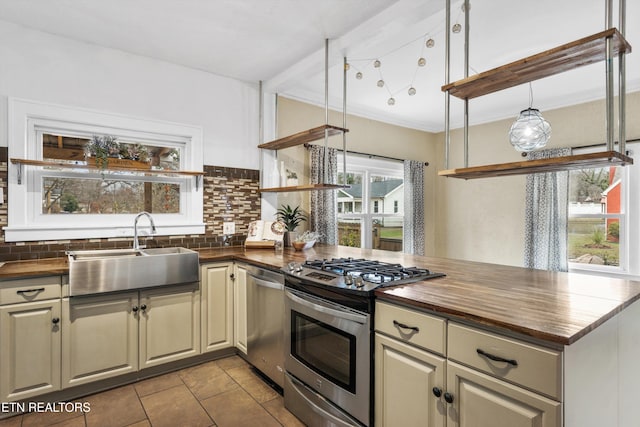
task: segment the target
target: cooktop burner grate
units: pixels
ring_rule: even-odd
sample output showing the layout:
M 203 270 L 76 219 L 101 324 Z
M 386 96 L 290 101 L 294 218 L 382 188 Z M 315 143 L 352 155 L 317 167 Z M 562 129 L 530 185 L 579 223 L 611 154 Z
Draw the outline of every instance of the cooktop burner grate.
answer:
M 360 277 L 365 281 L 383 286 L 384 285 L 396 285 L 398 281 L 406 282 L 422 280 L 437 277 L 444 276 L 440 273 L 434 273 L 425 268 L 411 267 L 405 267 L 399 264 L 388 263 L 372 260 L 348 258 L 336 258 L 329 260 L 309 260 L 304 263 L 302 267 L 329 272 L 342 276 Z

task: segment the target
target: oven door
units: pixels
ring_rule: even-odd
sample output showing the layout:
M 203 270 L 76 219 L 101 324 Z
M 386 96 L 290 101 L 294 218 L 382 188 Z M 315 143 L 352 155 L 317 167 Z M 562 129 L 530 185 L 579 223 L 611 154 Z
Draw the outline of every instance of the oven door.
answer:
M 285 347 L 288 351 L 285 361 L 285 368 L 288 373 L 337 406 L 366 425 L 369 425 L 370 409 L 370 358 L 371 320 L 369 315 L 296 290 L 286 288 L 285 293 L 285 310 L 286 316 Z M 287 394 L 289 390 L 285 390 L 285 404 L 287 400 Z

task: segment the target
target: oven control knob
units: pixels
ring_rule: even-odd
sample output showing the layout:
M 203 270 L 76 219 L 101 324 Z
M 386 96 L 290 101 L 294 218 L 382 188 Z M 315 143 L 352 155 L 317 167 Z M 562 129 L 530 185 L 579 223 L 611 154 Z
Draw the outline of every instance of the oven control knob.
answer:
M 349 274 L 348 274 L 344 276 L 344 281 L 346 285 L 352 285 L 353 283 L 353 276 Z
M 355 278 L 355 285 L 357 288 L 361 288 L 365 286 L 364 285 L 362 277 L 358 276 L 356 277 Z
M 303 269 L 301 264 L 294 262 L 289 262 L 287 266 L 289 271 L 292 272 L 301 272 Z

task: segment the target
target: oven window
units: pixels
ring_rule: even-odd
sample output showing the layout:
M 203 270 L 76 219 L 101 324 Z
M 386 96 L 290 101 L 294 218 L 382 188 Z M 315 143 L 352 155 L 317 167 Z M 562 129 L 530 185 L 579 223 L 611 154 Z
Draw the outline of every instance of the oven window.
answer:
M 356 375 L 355 365 L 356 361 L 356 337 L 338 329 L 313 319 L 292 309 L 291 326 L 292 333 L 291 342 L 291 354 L 312 370 L 350 392 L 355 393 Z

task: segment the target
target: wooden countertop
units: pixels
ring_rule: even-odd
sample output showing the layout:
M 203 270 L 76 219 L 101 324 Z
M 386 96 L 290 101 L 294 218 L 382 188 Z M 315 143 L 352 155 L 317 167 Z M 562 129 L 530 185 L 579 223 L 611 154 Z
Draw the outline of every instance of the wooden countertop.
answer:
M 571 344 L 640 298 L 640 282 L 573 273 L 560 273 L 483 263 L 406 255 L 402 253 L 331 246 L 317 246 L 301 253 L 288 248 L 280 252 L 269 249 L 245 249 L 241 247 L 199 250 L 200 262 L 243 261 L 276 270 L 282 268 L 290 261 L 302 262 L 306 259 L 342 257 L 366 258 L 398 263 L 407 266 L 418 266 L 445 273 L 446 277 L 410 284 L 376 290 L 377 299 L 394 302 L 493 327 L 502 328 L 556 344 L 567 345 Z M 47 275 L 67 274 L 68 270 L 67 258 L 33 261 L 6 262 L 0 269 L 0 280 Z

